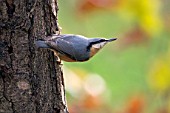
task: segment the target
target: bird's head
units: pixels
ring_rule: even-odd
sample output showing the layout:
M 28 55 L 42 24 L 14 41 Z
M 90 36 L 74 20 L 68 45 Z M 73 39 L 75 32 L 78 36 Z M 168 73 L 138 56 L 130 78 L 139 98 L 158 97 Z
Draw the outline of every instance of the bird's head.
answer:
M 90 51 L 90 57 L 94 56 L 98 51 L 102 48 L 109 42 L 111 42 L 117 39 L 118 38 L 104 39 L 99 38 L 95 38 L 90 40 L 91 42 L 90 48 L 91 46 Z

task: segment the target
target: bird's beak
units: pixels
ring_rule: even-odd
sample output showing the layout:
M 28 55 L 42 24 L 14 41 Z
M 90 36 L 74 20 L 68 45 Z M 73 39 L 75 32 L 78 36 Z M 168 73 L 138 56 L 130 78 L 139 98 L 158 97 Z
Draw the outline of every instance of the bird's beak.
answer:
M 107 40 L 109 41 L 107 42 L 111 42 L 118 39 L 116 38 L 112 38 Z

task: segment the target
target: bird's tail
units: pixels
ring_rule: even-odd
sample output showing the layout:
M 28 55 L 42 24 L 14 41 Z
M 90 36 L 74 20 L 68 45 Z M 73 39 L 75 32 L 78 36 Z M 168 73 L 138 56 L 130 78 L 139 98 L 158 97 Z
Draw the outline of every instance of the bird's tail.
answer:
M 41 48 L 49 48 L 49 46 L 44 42 L 46 41 L 39 40 L 37 41 L 35 41 L 35 43 L 36 47 Z
M 107 39 L 108 42 L 111 42 L 118 39 L 116 38 L 110 38 L 112 39 Z

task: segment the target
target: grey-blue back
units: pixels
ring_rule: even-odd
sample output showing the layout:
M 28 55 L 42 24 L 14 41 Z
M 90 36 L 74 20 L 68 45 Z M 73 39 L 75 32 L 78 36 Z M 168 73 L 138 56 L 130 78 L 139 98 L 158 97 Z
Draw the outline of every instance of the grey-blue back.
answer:
M 65 54 L 69 56 L 78 61 L 81 61 L 88 60 L 90 53 L 89 49 L 88 51 L 87 48 L 89 45 L 89 41 L 88 41 L 89 39 L 85 37 L 81 36 L 77 36 L 76 34 L 76 38 L 74 35 L 61 35 L 61 37 L 60 38 L 56 38 L 55 43 L 56 41 L 58 51 L 61 53 Z

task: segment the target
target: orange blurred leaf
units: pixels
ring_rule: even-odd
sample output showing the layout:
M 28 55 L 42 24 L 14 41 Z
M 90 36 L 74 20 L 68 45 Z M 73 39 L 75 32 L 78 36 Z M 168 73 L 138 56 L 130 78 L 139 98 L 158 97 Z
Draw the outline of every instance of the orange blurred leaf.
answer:
M 139 96 L 135 97 L 137 96 L 133 97 L 129 100 L 127 107 L 127 113 L 142 113 L 144 106 L 144 99 L 141 97 Z

